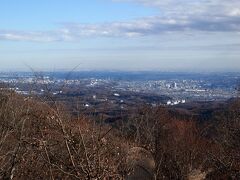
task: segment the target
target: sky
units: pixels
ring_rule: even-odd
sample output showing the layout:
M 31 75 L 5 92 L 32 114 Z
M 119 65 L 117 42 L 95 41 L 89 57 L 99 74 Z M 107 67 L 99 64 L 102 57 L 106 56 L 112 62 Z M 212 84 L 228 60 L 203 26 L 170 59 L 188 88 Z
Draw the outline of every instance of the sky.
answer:
M 80 70 L 110 70 L 133 71 L 234 71 L 240 71 L 240 0 L 43 0 L 39 1 L 27 0 L 0 0 L 0 71 L 26 71 L 30 68 L 43 71 L 69 70 L 76 67 Z

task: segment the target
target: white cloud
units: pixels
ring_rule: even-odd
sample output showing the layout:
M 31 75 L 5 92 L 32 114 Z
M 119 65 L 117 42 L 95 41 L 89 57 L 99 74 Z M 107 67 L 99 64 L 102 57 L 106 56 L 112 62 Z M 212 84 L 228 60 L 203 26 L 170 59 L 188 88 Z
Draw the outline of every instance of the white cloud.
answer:
M 235 19 L 230 19 L 230 17 L 235 18 L 240 18 L 240 0 L 114 0 L 112 1 L 121 2 L 129 2 L 141 4 L 147 6 L 154 7 L 158 9 L 159 9 L 159 13 L 162 18 L 166 18 L 178 19 L 178 17 L 194 20 L 196 20 L 196 24 L 198 23 L 197 20 L 205 18 L 204 21 L 210 21 L 219 18 L 226 19 L 230 21 L 230 26 L 232 20 L 237 20 Z
M 19 41 L 29 41 L 46 42 L 51 42 L 59 40 L 59 36 L 54 32 L 50 31 L 36 32 L 18 31 L 8 30 L 0 30 L 0 40 L 4 40 Z
M 55 30 L 51 31 L 37 31 L 32 32 L 24 31 L 14 31 L 0 30 L 0 40 L 31 41 L 47 42 L 58 41 L 78 41 L 84 37 L 133 37 L 159 35 L 164 33 L 173 32 L 189 33 L 190 32 L 240 32 L 240 0 L 113 0 L 116 1 L 128 1 L 138 3 L 149 6 L 153 6 L 159 8 L 159 14 L 155 16 L 121 22 L 114 22 L 94 24 L 69 23 L 63 24 Z
M 240 16 L 240 8 L 233 8 L 235 9 L 231 9 L 233 10 L 229 12 L 229 15 L 232 16 Z

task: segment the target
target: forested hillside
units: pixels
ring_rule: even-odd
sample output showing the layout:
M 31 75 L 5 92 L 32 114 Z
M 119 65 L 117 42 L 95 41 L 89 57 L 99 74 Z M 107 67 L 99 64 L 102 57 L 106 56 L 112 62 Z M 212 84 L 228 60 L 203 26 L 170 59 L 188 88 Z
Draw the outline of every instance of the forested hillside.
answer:
M 84 116 L 80 111 L 72 113 L 66 110 L 63 104 L 53 101 L 48 101 L 35 97 L 25 97 L 8 90 L 2 90 L 0 96 L 0 179 L 132 179 L 136 178 L 147 179 L 240 179 L 240 173 L 240 110 L 240 104 L 238 100 L 230 102 L 224 111 L 215 110 L 208 121 L 198 121 L 193 115 L 177 116 L 171 109 L 164 107 L 143 107 L 114 124 L 108 124 L 102 121 L 101 117 Z

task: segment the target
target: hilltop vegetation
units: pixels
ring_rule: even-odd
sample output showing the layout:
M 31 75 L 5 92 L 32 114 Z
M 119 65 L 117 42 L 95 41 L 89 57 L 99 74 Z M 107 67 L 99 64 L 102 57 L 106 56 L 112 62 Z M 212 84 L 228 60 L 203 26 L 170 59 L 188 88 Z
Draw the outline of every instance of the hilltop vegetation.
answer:
M 111 125 L 105 123 L 101 116 L 93 117 L 83 115 L 77 105 L 73 114 L 61 103 L 35 97 L 25 97 L 8 90 L 2 90 L 0 96 L 0 179 L 127 179 L 141 176 L 150 179 L 195 179 L 199 178 L 206 179 L 240 179 L 240 173 L 240 110 L 240 104 L 238 100 L 231 102 L 224 111 L 215 110 L 208 121 L 200 122 L 192 115 L 182 116 L 165 107 L 144 107 Z

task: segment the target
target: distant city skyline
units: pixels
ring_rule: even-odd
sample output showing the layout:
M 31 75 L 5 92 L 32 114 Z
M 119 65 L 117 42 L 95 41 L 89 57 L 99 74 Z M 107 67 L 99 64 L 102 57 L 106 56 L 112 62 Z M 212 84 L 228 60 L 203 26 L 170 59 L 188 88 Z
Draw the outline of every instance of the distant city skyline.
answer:
M 0 5 L 0 55 L 1 71 L 28 71 L 30 67 L 37 70 L 44 71 L 70 70 L 78 65 L 77 70 L 138 71 L 190 71 L 194 72 L 201 71 L 240 71 L 240 0 L 95 0 L 87 1 L 69 0 L 43 0 L 39 1 L 23 0 L 1 0 Z

